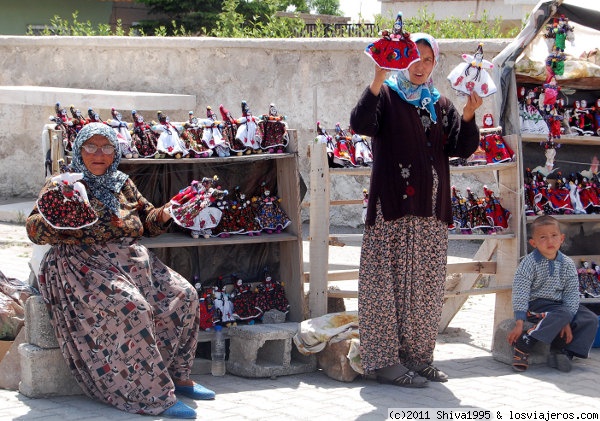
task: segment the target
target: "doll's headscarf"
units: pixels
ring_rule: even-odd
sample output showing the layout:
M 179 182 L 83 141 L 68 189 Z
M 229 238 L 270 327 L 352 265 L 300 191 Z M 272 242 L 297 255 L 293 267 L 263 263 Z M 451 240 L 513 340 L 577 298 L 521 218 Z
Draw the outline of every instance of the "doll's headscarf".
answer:
M 408 68 L 392 73 L 385 83 L 405 101 L 417 107 L 426 109 L 429 113 L 432 121 L 435 123 L 437 118 L 434 105 L 439 99 L 440 95 L 437 89 L 433 87 L 433 82 L 431 75 L 426 83 L 419 85 L 413 84 L 410 80 Z M 439 60 L 439 46 L 436 40 L 431 35 L 424 33 L 413 33 L 410 37 L 413 42 L 424 40 L 431 46 L 435 60 L 434 69 L 437 65 Z
M 120 160 L 121 154 L 116 134 L 112 128 L 103 123 L 89 123 L 82 128 L 77 135 L 72 148 L 72 161 L 71 166 L 75 172 L 80 172 L 84 174 L 83 179 L 87 184 L 89 193 L 94 197 L 101 201 L 112 213 L 119 217 L 119 203 L 114 193 L 119 193 L 129 176 L 121 171 L 117 170 Z M 83 162 L 81 154 L 82 145 L 90 138 L 95 135 L 101 135 L 108 139 L 115 149 L 113 162 L 104 175 L 97 176 L 91 173 L 87 168 Z

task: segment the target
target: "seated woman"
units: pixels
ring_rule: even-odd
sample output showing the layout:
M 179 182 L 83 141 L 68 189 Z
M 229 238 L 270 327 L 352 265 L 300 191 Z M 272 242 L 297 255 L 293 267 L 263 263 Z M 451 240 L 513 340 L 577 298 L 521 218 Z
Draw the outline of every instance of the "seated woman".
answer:
M 34 243 L 52 245 L 40 264 L 39 288 L 50 310 L 52 322 L 62 352 L 76 380 L 87 395 L 127 412 L 179 418 L 196 418 L 196 411 L 177 399 L 177 394 L 197 399 L 214 399 L 215 393 L 192 381 L 190 375 L 196 349 L 199 325 L 198 296 L 193 286 L 138 242 L 144 232 L 151 236 L 163 233 L 169 225 L 171 217 L 166 205 L 156 208 L 143 197 L 130 177 L 117 169 L 120 157 L 116 135 L 110 127 L 101 123 L 90 123 L 82 128 L 74 141 L 72 170 L 83 174 L 82 182 L 98 219 L 95 224 L 77 229 L 58 229 L 51 226 L 40 211 L 45 192 L 54 187 L 49 180 L 40 193 L 40 199 L 27 219 L 26 226 L 29 237 Z

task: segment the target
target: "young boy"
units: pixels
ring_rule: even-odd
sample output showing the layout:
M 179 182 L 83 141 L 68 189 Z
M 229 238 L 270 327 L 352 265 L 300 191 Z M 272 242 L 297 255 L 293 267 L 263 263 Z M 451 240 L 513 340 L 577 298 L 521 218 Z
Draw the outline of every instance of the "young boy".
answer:
M 514 346 L 513 367 L 516 371 L 525 371 L 528 367 L 528 356 L 534 344 L 539 341 L 551 344 L 548 365 L 561 371 L 567 372 L 571 370 L 572 357 L 587 358 L 598 328 L 598 316 L 579 303 L 578 276 L 574 262 L 559 250 L 565 238 L 556 219 L 550 216 L 539 216 L 531 225 L 531 237 L 528 243 L 535 249 L 524 258 L 517 269 L 513 282 L 512 301 L 516 323 L 513 329 L 508 335 L 508 341 Z M 523 328 L 525 319 L 536 324 L 525 333 Z

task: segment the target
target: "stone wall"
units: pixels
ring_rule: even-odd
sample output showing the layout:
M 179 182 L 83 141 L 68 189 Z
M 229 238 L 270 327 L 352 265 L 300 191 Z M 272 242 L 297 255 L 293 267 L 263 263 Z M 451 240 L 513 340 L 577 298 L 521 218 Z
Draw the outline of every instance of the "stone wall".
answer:
M 246 99 L 254 115 L 267 113 L 269 103 L 274 102 L 281 113 L 286 115 L 290 127 L 298 130 L 301 172 L 305 183 L 309 183 L 309 169 L 306 155 L 307 145 L 314 140 L 315 121 L 320 120 L 325 128 L 333 128 L 336 122 L 348 126 L 349 113 L 362 91 L 372 79 L 374 63 L 362 52 L 371 39 L 350 38 L 338 39 L 237 39 L 138 37 L 31 37 L 1 36 L 0 41 L 0 87 L 28 85 L 50 87 L 192 95 L 196 97 L 195 115 L 204 115 L 206 105 L 216 108 L 223 103 L 236 117 L 241 115 L 240 102 Z M 41 131 L 54 111 L 54 101 L 68 107 L 73 102 L 67 93 L 44 105 L 33 94 L 29 103 L 16 103 L 7 92 L 0 92 L 0 118 L 5 127 L 0 133 L 0 198 L 36 196 L 44 180 L 43 154 L 41 150 Z M 440 40 L 441 58 L 434 75 L 439 90 L 462 109 L 464 99 L 456 96 L 445 79 L 450 70 L 461 61 L 460 54 L 474 52 L 480 40 Z M 368 187 L 368 177 L 332 177 L 332 199 L 359 199 L 363 187 Z M 360 206 L 332 208 L 332 225 L 360 225 Z M 507 45 L 509 40 L 486 40 L 484 47 L 486 58 L 490 60 Z M 74 103 L 84 112 L 91 106 L 106 120 L 109 116 L 109 108 L 98 108 L 92 103 Z M 164 110 L 174 122 L 186 119 L 188 109 Z M 493 102 L 489 97 L 476 117 L 479 123 L 484 113 L 493 111 Z M 156 119 L 156 109 L 141 110 L 147 120 Z M 120 109 L 124 117 L 130 117 L 130 109 Z M 307 219 L 308 212 L 305 207 L 302 218 Z M 114 106 L 119 108 L 118 98 Z

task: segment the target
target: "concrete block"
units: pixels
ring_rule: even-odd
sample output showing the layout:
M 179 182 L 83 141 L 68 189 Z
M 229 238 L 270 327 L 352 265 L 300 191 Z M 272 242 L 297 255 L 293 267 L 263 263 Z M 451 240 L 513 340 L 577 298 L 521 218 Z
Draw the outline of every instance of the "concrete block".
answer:
M 264 313 L 262 318 L 262 322 L 263 324 L 267 324 L 284 323 L 286 319 L 286 313 L 283 312 L 275 309 L 271 309 Z
M 300 354 L 294 346 L 292 340 L 299 327 L 299 323 L 280 323 L 278 324 L 258 324 L 250 326 L 237 326 L 229 328 L 230 345 L 229 352 L 229 359 L 227 363 L 227 371 L 232 374 L 250 378 L 271 377 L 304 373 L 316 370 L 316 357 L 312 355 L 307 356 Z
M 50 321 L 50 315 L 42 296 L 32 296 L 27 300 L 25 310 L 25 326 L 26 334 L 25 341 L 29 343 L 45 349 L 50 349 L 59 347 L 53 327 Z
M 495 360 L 512 365 L 513 353 L 513 347 L 508 342 L 507 337 L 509 332 L 514 328 L 515 322 L 513 319 L 508 319 L 501 322 L 494 333 L 492 351 L 492 355 Z M 542 364 L 546 364 L 550 346 L 539 341 L 534 347 L 529 357 L 529 365 Z M 534 326 L 532 323 L 526 322 L 524 324 L 524 331 Z
M 21 376 L 20 363 L 20 359 L 17 347 L 25 341 L 25 329 L 21 329 L 5 355 L 0 362 L 0 389 L 14 390 L 18 390 L 19 383 Z
M 50 349 L 45 349 L 25 342 L 18 347 L 18 351 L 20 356 L 21 374 L 21 380 L 19 384 L 19 392 L 27 397 L 38 398 L 52 396 L 57 396 L 78 395 L 83 393 L 81 389 L 73 377 L 66 363 L 62 354 L 58 348 Z

